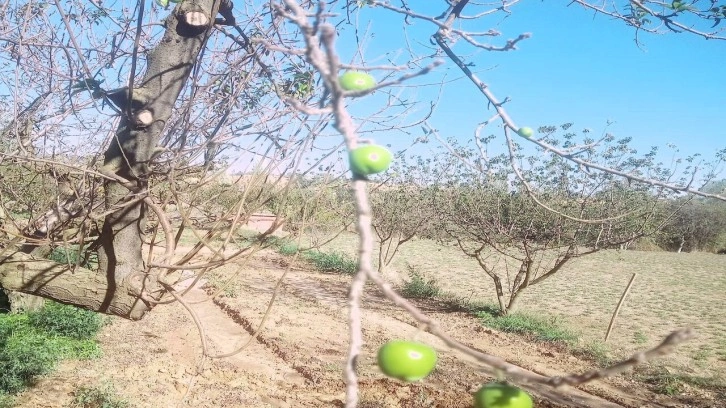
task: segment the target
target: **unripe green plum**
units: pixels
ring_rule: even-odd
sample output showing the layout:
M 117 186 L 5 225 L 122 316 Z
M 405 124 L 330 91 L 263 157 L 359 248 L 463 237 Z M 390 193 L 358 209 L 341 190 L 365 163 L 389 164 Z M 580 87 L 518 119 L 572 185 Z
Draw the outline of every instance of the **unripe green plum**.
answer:
M 432 372 L 436 365 L 437 357 L 435 350 L 429 346 L 424 344 L 414 342 L 399 340 L 394 340 L 383 345 L 378 352 L 377 359 L 379 367 L 383 373 L 390 377 L 410 382 L 417 381 L 426 377 Z
M 365 176 L 382 172 L 388 169 L 394 157 L 389 150 L 382 146 L 378 145 L 363 145 L 356 148 L 349 153 L 350 170 L 356 175 Z
M 518 134 L 523 137 L 528 138 L 532 137 L 534 134 L 534 132 L 532 128 L 528 127 L 521 127 L 517 132 Z
M 348 71 L 339 77 L 339 82 L 342 88 L 347 91 L 364 91 L 375 87 L 377 81 L 369 74 L 364 72 L 354 71 Z
M 494 382 L 483 386 L 474 394 L 474 408 L 533 408 L 533 402 L 529 394 L 517 387 L 511 385 Z

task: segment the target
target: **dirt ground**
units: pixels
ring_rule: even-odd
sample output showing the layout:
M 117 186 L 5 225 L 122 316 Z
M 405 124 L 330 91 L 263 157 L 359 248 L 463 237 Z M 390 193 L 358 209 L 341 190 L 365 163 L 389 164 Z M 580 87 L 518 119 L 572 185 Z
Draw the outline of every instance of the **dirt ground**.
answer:
M 201 345 L 199 333 L 190 316 L 179 303 L 157 307 L 139 323 L 116 319 L 99 334 L 104 356 L 97 360 L 63 362 L 56 371 L 19 396 L 19 408 L 67 407 L 78 387 L 112 383 L 120 395 L 138 407 L 342 407 L 344 399 L 342 372 L 347 346 L 347 290 L 350 277 L 320 273 L 294 267 L 286 277 L 262 332 L 248 347 L 234 356 L 206 361 L 200 371 Z M 444 346 L 437 338 L 420 330 L 412 319 L 369 287 L 364 304 L 364 353 L 359 362 L 361 408 L 428 407 L 472 407 L 471 395 L 481 384 L 491 380 L 476 363 Z M 194 310 L 203 323 L 210 349 L 215 353 L 227 353 L 247 342 L 262 318 L 286 259 L 266 252 L 244 266 L 228 265 L 222 272 L 239 274 L 233 290 L 238 296 L 192 304 Z M 441 327 L 458 339 L 481 351 L 497 355 L 534 372 L 551 375 L 585 371 L 594 368 L 592 363 L 562 352 L 551 346 L 531 343 L 519 337 L 487 329 L 470 316 L 445 310 L 438 303 L 419 303 L 420 307 L 440 322 Z M 615 378 L 574 389 L 556 390 L 536 385 L 524 385 L 535 397 L 537 407 L 716 407 L 720 404 L 705 394 L 694 393 L 676 398 L 653 394 L 628 378 Z M 375 363 L 375 350 L 385 342 L 395 338 L 416 339 L 434 346 L 441 357 L 437 368 L 426 380 L 411 384 L 388 379 L 379 372 Z M 191 303 L 207 299 L 209 289 L 194 288 L 186 298 Z M 554 404 L 544 399 L 555 395 L 566 403 Z
M 726 308 L 720 306 L 726 304 L 726 259 L 724 255 L 705 253 L 677 253 L 657 251 L 629 251 L 605 250 L 569 262 L 554 276 L 524 291 L 520 298 L 520 311 L 555 317 L 567 327 L 577 331 L 583 344 L 594 343 L 606 346 L 609 355 L 618 358 L 625 358 L 642 349 L 654 346 L 675 329 L 690 327 L 695 331 L 695 337 L 679 347 L 678 351 L 659 361 L 670 371 L 691 376 L 726 377 Z M 390 267 L 394 271 L 386 277 L 393 282 L 404 277 L 409 266 L 414 267 L 426 277 L 435 279 L 443 291 L 460 297 L 492 304 L 496 303 L 495 292 L 491 279 L 484 275 L 476 260 L 462 255 L 458 248 L 439 244 L 431 240 L 415 239 L 403 245 Z M 623 306 L 607 344 L 602 343 L 614 309 L 634 272 L 638 274 Z M 357 236 L 353 234 L 342 234 L 323 248 L 355 255 Z M 518 270 L 519 264 L 510 264 L 510 270 Z

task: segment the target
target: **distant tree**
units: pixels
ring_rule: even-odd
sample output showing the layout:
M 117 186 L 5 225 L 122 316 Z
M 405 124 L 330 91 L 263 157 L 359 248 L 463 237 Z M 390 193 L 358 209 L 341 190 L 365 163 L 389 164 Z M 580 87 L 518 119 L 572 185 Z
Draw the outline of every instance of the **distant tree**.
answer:
M 491 158 L 483 169 L 475 165 L 452 167 L 447 171 L 439 171 L 433 208 L 438 214 L 439 226 L 467 256 L 474 258 L 493 283 L 501 313 L 506 314 L 516 309 L 522 292 L 560 272 L 565 265 L 575 259 L 609 248 L 620 248 L 639 238 L 657 233 L 678 208 L 666 211 L 664 198 L 670 193 L 640 183 L 628 184 L 608 174 L 581 171 L 578 166 L 558 156 L 524 155 L 518 146 L 513 143 L 510 157 L 503 155 Z M 647 157 L 639 158 L 622 141 L 610 140 L 587 154 L 611 165 L 617 164 L 622 170 L 663 171 Z M 475 156 L 475 150 L 449 142 L 449 152 L 436 156 L 445 162 L 454 157 L 469 163 L 468 159 Z M 511 162 L 515 162 L 516 170 L 523 178 L 511 178 Z
M 712 194 L 726 195 L 726 179 L 722 179 L 718 180 L 713 180 L 707 183 L 702 189 L 702 191 Z
M 435 214 L 433 210 L 433 196 L 427 186 L 417 184 L 412 181 L 402 177 L 394 177 L 383 184 L 371 190 L 372 221 L 372 227 L 378 238 L 378 271 L 382 272 L 391 263 L 401 247 L 415 237 L 425 231 L 430 230 Z
M 340 234 L 349 230 L 354 221 L 353 215 L 355 211 L 347 182 L 336 175 L 323 176 L 294 179 L 286 188 L 284 194 L 280 194 L 271 201 L 270 209 L 283 220 L 285 230 L 297 238 L 305 237 L 306 245 L 299 249 L 308 249 L 321 246 L 330 241 Z
M 672 200 L 669 204 L 671 208 L 680 208 L 657 237 L 656 242 L 664 249 L 677 252 L 707 251 L 716 252 L 726 248 L 726 206 L 722 203 L 714 200 L 686 198 Z

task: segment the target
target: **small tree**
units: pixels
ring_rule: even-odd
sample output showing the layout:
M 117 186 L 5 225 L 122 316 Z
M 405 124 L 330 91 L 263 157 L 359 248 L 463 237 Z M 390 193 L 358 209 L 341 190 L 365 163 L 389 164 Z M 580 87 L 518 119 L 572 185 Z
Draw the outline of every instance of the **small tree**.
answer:
M 429 188 L 427 180 L 420 177 L 426 173 L 415 169 L 427 166 L 423 161 L 413 164 L 408 163 L 403 155 L 399 155 L 396 163 L 389 172 L 385 183 L 371 189 L 370 195 L 372 210 L 372 227 L 378 238 L 378 271 L 382 272 L 392 261 L 401 247 L 416 236 L 421 234 L 428 235 L 432 229 L 434 217 L 433 206 L 433 190 Z
M 659 230 L 670 215 L 664 211 L 663 191 L 621 182 L 606 174 L 590 174 L 579 170 L 577 166 L 559 157 L 523 156 L 514 145 L 511 157 L 501 156 L 490 160 L 484 174 L 475 166 L 450 167 L 451 171 L 440 172 L 434 206 L 439 215 L 440 226 L 467 256 L 474 258 L 493 283 L 501 314 L 506 314 L 514 311 L 524 290 L 553 276 L 572 260 L 608 248 L 616 248 Z M 607 148 L 600 156 L 613 162 L 622 162 L 624 157 L 632 154 L 631 150 L 621 149 L 617 154 Z M 472 151 L 460 146 L 450 146 L 452 156 L 465 159 L 472 156 Z M 512 179 L 508 173 L 513 162 L 522 179 Z M 634 161 L 631 166 L 642 165 L 643 161 Z

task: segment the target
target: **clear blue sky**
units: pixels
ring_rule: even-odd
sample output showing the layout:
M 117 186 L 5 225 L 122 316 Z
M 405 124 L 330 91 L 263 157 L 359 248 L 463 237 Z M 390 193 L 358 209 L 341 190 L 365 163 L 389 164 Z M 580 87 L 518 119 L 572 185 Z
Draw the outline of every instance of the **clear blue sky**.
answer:
M 677 145 L 683 155 L 701 153 L 708 157 L 726 145 L 726 41 L 707 40 L 690 34 L 655 35 L 642 33 L 640 37 L 644 50 L 635 46 L 633 29 L 602 15 L 596 16 L 578 6 L 566 7 L 567 1 L 525 1 L 512 8 L 513 14 L 506 19 L 498 18 L 479 22 L 472 30 L 484 31 L 492 27 L 502 32 L 500 39 L 493 39 L 491 44 L 499 44 L 524 32 L 530 32 L 533 37 L 520 43 L 518 50 L 507 52 L 479 52 L 466 61 L 476 62 L 474 69 L 500 99 L 508 96 L 513 100 L 505 106 L 519 126 L 557 125 L 573 121 L 576 129 L 589 128 L 598 136 L 604 131 L 608 120 L 616 122 L 606 130 L 620 137 L 633 137 L 633 147 L 644 152 L 652 145 L 661 146 L 665 154 L 667 142 Z M 444 135 L 470 139 L 476 124 L 492 116 L 485 108 L 485 99 L 467 79 L 448 84 L 432 122 Z M 364 53 L 369 60 L 402 47 L 402 17 L 385 10 L 367 8 L 360 12 L 361 29 L 370 24 L 372 36 Z M 410 41 L 418 40 L 425 47 L 435 27 L 427 22 L 419 21 L 408 27 Z M 378 143 L 393 143 L 395 148 L 409 144 L 401 135 L 390 139 L 380 135 Z M 452 78 L 460 76 L 458 69 L 449 61 L 438 71 Z M 432 87 L 416 90 L 422 101 L 433 97 L 438 90 Z M 471 48 L 457 44 L 454 49 L 470 52 Z M 434 15 L 441 12 L 439 6 L 428 10 Z M 437 75 L 416 82 L 431 83 Z M 348 29 L 342 35 L 341 44 L 345 44 Z

